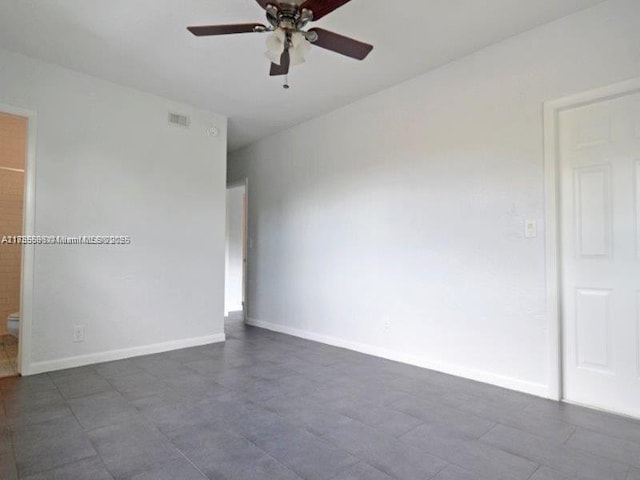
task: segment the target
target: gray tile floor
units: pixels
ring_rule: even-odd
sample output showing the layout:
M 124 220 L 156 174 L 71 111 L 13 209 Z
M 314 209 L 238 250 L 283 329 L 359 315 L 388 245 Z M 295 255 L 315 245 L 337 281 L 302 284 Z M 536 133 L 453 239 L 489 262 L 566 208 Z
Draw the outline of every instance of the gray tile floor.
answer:
M 3 408 L 0 412 L 0 479 L 59 480 L 133 479 L 138 480 L 391 480 L 526 480 L 640 480 L 640 422 L 577 407 L 562 405 L 498 388 L 371 357 L 231 322 L 227 327 L 227 343 L 131 359 L 21 379 L 0 379 Z

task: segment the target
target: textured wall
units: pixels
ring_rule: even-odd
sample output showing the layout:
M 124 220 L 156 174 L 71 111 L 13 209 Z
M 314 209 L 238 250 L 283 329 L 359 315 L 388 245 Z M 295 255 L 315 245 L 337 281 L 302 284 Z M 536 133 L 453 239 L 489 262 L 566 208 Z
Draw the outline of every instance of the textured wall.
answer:
M 299 332 L 442 370 L 535 393 L 546 394 L 548 364 L 548 324 L 545 315 L 543 117 L 543 102 L 640 75 L 640 1 L 613 0 L 520 35 L 368 98 L 264 140 L 234 154 L 229 163 L 229 182 L 249 176 L 250 251 L 248 295 L 249 317 L 291 332 Z M 539 221 L 539 238 L 524 239 L 524 223 L 528 218 Z
M 0 102 L 37 112 L 37 139 L 35 165 L 35 234 L 40 235 L 130 235 L 132 244 L 123 246 L 69 245 L 43 245 L 34 247 L 34 291 L 31 348 L 29 373 L 220 340 L 223 336 L 226 163 L 226 117 L 20 56 L 0 49 Z M 190 116 L 190 127 L 186 130 L 168 124 L 169 111 Z M 75 325 L 85 325 L 84 342 L 72 342 Z M 209 134 L 213 126 L 219 130 L 218 137 Z

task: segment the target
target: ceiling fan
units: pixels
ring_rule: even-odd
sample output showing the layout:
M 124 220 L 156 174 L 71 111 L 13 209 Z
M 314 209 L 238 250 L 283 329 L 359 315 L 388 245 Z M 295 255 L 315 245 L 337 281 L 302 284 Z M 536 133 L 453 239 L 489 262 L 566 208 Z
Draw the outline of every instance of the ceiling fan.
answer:
M 352 0 L 255 0 L 266 12 L 268 26 L 257 23 L 188 27 L 189 32 L 197 36 L 208 36 L 244 33 L 259 33 L 272 32 L 267 41 L 267 56 L 272 62 L 270 76 L 287 76 L 291 67 L 305 62 L 305 56 L 313 45 L 362 61 L 372 50 L 374 46 L 319 28 L 312 28 L 305 31 L 305 27 L 311 22 L 317 21 Z M 288 88 L 286 80 L 284 88 Z

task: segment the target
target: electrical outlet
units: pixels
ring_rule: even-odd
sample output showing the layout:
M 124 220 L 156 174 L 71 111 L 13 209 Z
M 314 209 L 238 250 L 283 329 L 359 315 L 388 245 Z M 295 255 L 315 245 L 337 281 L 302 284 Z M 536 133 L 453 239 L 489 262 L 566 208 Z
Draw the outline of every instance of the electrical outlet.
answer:
M 85 333 L 85 325 L 75 325 L 73 331 L 73 342 L 75 343 L 82 342 L 84 341 Z

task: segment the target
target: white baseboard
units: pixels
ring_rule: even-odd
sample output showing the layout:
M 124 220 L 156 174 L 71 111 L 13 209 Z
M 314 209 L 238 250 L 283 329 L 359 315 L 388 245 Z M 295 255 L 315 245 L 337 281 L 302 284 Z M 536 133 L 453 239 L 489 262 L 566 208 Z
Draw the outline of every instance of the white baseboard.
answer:
M 493 373 L 435 361 L 383 348 L 342 339 L 317 333 L 263 321 L 247 317 L 246 323 L 253 326 L 310 340 L 390 360 L 473 380 L 545 398 L 548 398 L 549 391 L 546 385 L 526 381 Z
M 160 353 L 187 348 L 217 343 L 225 341 L 225 333 L 213 335 L 166 342 L 124 349 L 107 351 L 98 353 L 32 363 L 23 367 L 21 374 L 24 376 L 78 367 L 99 363 L 152 354 Z

